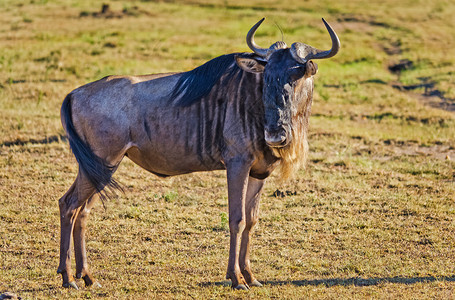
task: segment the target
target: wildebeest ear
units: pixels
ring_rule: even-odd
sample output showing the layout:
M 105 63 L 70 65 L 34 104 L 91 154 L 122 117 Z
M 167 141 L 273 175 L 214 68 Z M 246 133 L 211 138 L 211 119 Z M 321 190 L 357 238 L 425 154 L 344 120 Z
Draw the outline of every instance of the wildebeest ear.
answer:
M 311 60 L 306 63 L 305 77 L 309 77 L 314 75 L 316 74 L 318 69 L 318 65 L 312 61 Z
M 237 65 L 243 70 L 247 72 L 254 73 L 260 73 L 264 72 L 266 62 L 250 57 L 245 57 L 237 55 L 236 54 L 235 58 Z

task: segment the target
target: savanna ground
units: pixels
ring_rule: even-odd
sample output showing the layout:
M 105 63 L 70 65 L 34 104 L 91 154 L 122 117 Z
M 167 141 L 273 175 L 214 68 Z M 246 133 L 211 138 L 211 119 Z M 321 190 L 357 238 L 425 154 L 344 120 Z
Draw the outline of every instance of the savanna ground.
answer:
M 102 1 L 3 0 L 0 4 L 0 293 L 10 291 L 26 299 L 61 298 L 275 298 L 283 299 L 378 298 L 446 299 L 455 297 L 455 205 L 454 200 L 455 120 L 453 111 L 455 106 L 455 3 L 451 1 L 387 0 L 383 1 L 257 0 L 107 1 L 111 11 L 100 13 Z M 116 175 L 126 192 L 96 206 L 92 213 L 87 237 L 89 261 L 103 288 L 63 289 L 58 275 L 59 223 L 58 201 L 74 180 L 78 169 L 60 125 L 59 110 L 64 96 L 76 87 L 110 74 L 139 74 L 188 70 L 221 54 L 248 50 L 244 40 L 248 29 L 263 16 L 268 17 L 257 33 L 256 43 L 266 46 L 281 39 L 280 26 L 288 44 L 298 40 L 320 48 L 330 48 L 330 39 L 320 19 L 324 16 L 333 26 L 342 41 L 342 51 L 335 58 L 319 62 L 310 132 L 310 156 L 307 168 L 299 173 L 297 178 L 282 185 L 272 176 L 265 189 L 261 204 L 261 218 L 254 234 L 252 260 L 255 273 L 265 285 L 247 292 L 231 290 L 225 276 L 228 255 L 227 196 L 224 172 L 201 173 L 160 180 L 125 159 Z

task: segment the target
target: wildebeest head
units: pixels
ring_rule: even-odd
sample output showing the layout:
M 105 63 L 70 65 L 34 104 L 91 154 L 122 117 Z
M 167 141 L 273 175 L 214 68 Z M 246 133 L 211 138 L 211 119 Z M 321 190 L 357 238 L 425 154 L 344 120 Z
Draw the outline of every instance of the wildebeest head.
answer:
M 331 37 L 332 43 L 331 50 L 323 51 L 302 43 L 293 43 L 290 49 L 283 41 L 276 42 L 268 48 L 261 48 L 254 43 L 254 34 L 264 20 L 262 19 L 250 29 L 247 35 L 247 43 L 257 56 L 255 58 L 238 56 L 236 58 L 237 64 L 245 71 L 257 73 L 263 73 L 264 80 L 263 97 L 265 115 L 264 134 L 266 143 L 273 148 L 284 148 L 292 142 L 295 123 L 300 114 L 304 114 L 304 119 L 308 118 L 313 92 L 313 76 L 317 71 L 317 64 L 311 60 L 333 57 L 338 51 L 341 46 L 337 35 L 326 21 L 322 19 Z

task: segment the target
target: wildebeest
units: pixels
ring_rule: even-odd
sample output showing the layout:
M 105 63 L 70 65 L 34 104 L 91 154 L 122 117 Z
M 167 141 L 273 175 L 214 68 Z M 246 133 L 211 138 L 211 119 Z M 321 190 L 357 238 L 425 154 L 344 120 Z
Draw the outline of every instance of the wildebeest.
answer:
M 254 53 L 237 53 L 220 56 L 188 72 L 138 76 L 110 76 L 75 89 L 64 100 L 61 110 L 61 120 L 67 134 L 70 146 L 79 164 L 79 170 L 75 182 L 59 201 L 61 224 L 60 259 L 58 273 L 62 274 L 64 287 L 77 287 L 70 265 L 70 243 L 73 236 L 76 264 L 76 278 L 83 278 L 86 286 L 96 283 L 88 268 L 85 244 L 86 220 L 96 199 L 106 195 L 106 188 L 120 187 L 111 177 L 125 156 L 148 171 L 163 177 L 193 172 L 226 169 L 227 177 L 230 241 L 229 259 L 226 277 L 232 281 L 232 288 L 247 289 L 251 286 L 260 286 L 250 268 L 249 247 L 250 232 L 258 220 L 259 199 L 265 180 L 278 165 L 283 176 L 287 176 L 298 168 L 305 159 L 307 150 L 307 130 L 313 95 L 313 76 L 317 71 L 317 66 L 312 60 L 332 57 L 339 51 L 340 43 L 338 37 L 329 25 L 323 21 L 331 37 L 332 45 L 331 50 L 322 51 L 302 43 L 295 43 L 289 48 L 282 40 L 267 48 L 260 48 L 254 41 L 254 35 L 264 18 L 250 29 L 247 35 L 247 44 Z

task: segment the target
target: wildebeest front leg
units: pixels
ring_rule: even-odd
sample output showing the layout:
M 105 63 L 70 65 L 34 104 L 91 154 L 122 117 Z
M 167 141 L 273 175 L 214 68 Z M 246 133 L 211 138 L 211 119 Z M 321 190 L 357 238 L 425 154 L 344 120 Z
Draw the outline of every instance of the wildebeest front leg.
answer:
M 245 204 L 246 208 L 245 217 L 246 215 L 246 225 L 245 229 L 242 234 L 240 253 L 239 262 L 240 268 L 243 276 L 249 286 L 263 286 L 255 277 L 252 272 L 250 264 L 250 237 L 251 231 L 254 226 L 258 221 L 259 217 L 259 203 L 260 197 L 264 183 L 264 180 L 260 180 L 250 177 L 249 178 Z
M 248 285 L 243 276 L 240 269 L 239 260 L 240 245 L 241 237 L 246 225 L 245 207 L 245 203 L 248 181 L 248 176 L 251 166 L 241 159 L 226 162 L 228 191 L 229 213 L 230 243 L 229 259 L 226 278 L 232 280 L 232 288 L 239 289 L 249 289 Z
M 89 214 L 91 209 L 99 197 L 98 194 L 95 194 L 82 206 L 77 216 L 74 227 L 73 232 L 73 237 L 75 254 L 76 264 L 76 278 L 83 278 L 86 286 L 90 286 L 94 284 L 95 280 L 89 271 L 86 252 L 85 234 L 86 230 L 86 225 Z M 97 282 L 96 285 L 101 286 Z

